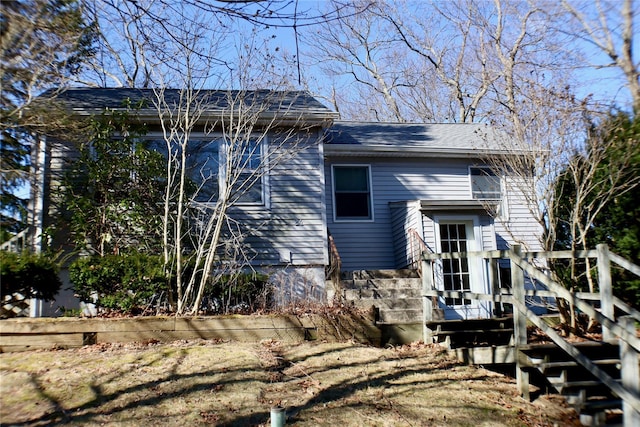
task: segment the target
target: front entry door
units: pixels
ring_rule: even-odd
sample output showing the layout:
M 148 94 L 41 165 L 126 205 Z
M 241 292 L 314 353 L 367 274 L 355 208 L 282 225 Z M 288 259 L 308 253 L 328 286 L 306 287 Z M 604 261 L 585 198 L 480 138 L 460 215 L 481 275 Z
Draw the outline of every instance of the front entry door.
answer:
M 486 289 L 481 259 L 472 259 L 462 258 L 458 259 L 442 260 L 439 277 L 439 290 L 484 293 Z M 466 252 L 479 250 L 480 245 L 474 234 L 474 220 L 440 220 L 437 225 L 439 233 L 438 248 L 440 252 Z M 445 308 L 445 319 L 469 319 L 485 317 L 489 317 L 490 309 L 488 303 L 479 301 L 460 298 L 439 298 L 440 308 Z

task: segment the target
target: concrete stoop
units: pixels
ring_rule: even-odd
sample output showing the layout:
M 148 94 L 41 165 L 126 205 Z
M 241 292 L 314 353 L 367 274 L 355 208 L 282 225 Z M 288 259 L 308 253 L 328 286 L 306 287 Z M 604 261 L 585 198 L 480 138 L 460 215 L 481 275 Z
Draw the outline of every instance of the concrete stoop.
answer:
M 376 323 L 381 324 L 397 324 L 422 323 L 422 300 L 421 296 L 422 282 L 416 270 L 359 270 L 357 271 L 343 272 L 339 290 L 340 295 L 346 303 L 364 309 L 370 309 L 374 306 L 376 313 Z

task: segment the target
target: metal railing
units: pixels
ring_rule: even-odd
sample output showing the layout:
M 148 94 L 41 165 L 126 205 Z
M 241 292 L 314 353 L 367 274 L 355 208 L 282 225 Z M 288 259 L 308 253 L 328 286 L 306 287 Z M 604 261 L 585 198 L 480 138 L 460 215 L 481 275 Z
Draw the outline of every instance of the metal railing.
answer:
M 417 270 L 419 275 L 422 276 L 422 268 L 421 257 L 424 252 L 430 252 L 428 247 L 426 243 L 417 231 L 412 228 L 407 229 L 407 234 L 409 245 L 409 260 L 409 264 L 410 268 Z
M 336 289 L 339 285 L 341 277 L 341 272 L 342 262 L 336 245 L 331 233 L 327 229 L 329 262 L 325 272 L 326 278 L 332 281 Z

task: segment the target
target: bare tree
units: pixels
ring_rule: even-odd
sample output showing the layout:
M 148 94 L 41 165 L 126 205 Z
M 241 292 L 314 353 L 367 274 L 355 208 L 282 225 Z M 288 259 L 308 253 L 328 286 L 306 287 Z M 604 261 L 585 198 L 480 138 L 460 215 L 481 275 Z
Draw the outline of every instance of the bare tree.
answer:
M 610 63 L 594 62 L 588 57 L 584 58 L 585 64 L 596 69 L 605 68 L 617 68 L 624 76 L 632 103 L 633 109 L 636 113 L 640 110 L 640 64 L 634 56 L 633 44 L 634 40 L 634 28 L 638 14 L 633 0 L 623 0 L 619 1 L 599 0 L 592 2 L 584 2 L 563 0 L 562 5 L 566 11 L 569 18 L 558 22 L 573 38 L 584 42 L 600 51 L 611 61 Z
M 263 203 L 265 182 L 270 172 L 309 147 L 312 142 L 307 127 L 294 107 L 298 93 L 285 91 L 210 91 L 186 88 L 178 91 L 155 90 L 155 106 L 161 119 L 161 142 L 167 155 L 166 188 L 164 204 L 164 256 L 167 269 L 174 271 L 177 283 L 173 300 L 177 314 L 195 314 L 199 310 L 207 284 L 242 268 L 250 268 L 254 253 L 244 245 L 244 240 L 263 225 L 260 220 L 238 221 L 247 205 Z
M 320 22 L 335 21 L 339 13 L 320 13 L 288 0 L 268 0 L 257 2 L 244 2 L 187 0 L 179 2 L 163 0 L 149 0 L 116 2 L 97 0 L 86 2 L 87 15 L 98 25 L 100 36 L 96 57 L 91 69 L 81 77 L 80 82 L 92 86 L 157 87 L 161 84 L 178 84 L 185 64 L 180 62 L 178 48 L 192 52 L 190 68 L 210 73 L 208 87 L 224 86 L 229 88 L 229 81 L 238 82 L 236 74 L 246 72 L 243 68 L 247 65 L 237 54 L 246 47 L 247 40 L 257 49 L 256 40 L 260 40 L 262 61 L 274 62 L 274 53 L 279 48 L 270 46 L 275 36 L 273 29 L 288 28 L 297 45 L 299 28 L 315 25 Z M 158 67 L 163 67 L 165 75 L 162 82 L 153 80 Z M 191 37 L 188 45 L 184 45 L 186 34 L 199 34 L 197 38 Z M 299 78 L 301 73 L 299 64 L 295 64 Z M 255 61 L 259 57 L 254 54 L 250 57 Z M 173 78 L 169 78 L 168 71 L 173 72 Z M 359 13 L 358 8 L 351 13 Z M 344 4 L 339 10 L 347 8 Z

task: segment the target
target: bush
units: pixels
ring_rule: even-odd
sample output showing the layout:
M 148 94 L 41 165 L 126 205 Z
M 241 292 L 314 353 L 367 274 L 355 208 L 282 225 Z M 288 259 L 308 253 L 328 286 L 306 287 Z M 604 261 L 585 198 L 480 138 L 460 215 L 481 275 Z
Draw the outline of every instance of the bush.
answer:
M 40 254 L 24 253 L 20 254 L 3 251 L 0 251 L 0 275 L 1 291 L 2 295 L 10 295 L 18 293 L 22 294 L 26 298 L 38 298 L 47 301 L 53 300 L 62 285 L 58 275 L 58 266 L 50 257 Z
M 97 256 L 80 258 L 72 263 L 69 270 L 71 282 L 73 283 L 76 294 L 85 302 L 92 302 L 97 295 L 96 305 L 99 307 L 131 314 L 139 312 L 142 308 L 151 303 L 153 298 L 160 299 L 161 294 L 166 294 L 168 280 L 163 270 L 163 263 L 161 257 L 145 254 L 136 253 L 124 255 L 109 255 L 102 257 Z
M 263 274 L 253 273 L 239 273 L 223 276 L 217 281 L 208 285 L 205 289 L 205 295 L 202 310 L 214 313 L 252 313 L 268 309 L 271 298 L 271 288 L 268 282 L 268 276 Z

